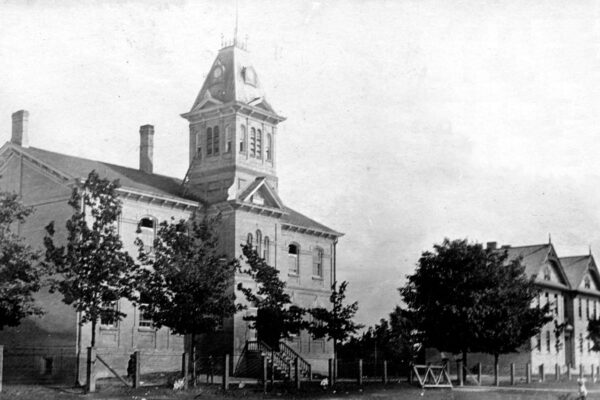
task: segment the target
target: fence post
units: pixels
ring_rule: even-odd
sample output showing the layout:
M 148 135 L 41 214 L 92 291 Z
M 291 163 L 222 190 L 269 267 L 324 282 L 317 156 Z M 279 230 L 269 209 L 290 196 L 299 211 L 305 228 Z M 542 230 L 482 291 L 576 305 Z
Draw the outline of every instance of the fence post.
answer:
M 133 379 L 133 388 L 138 388 L 140 385 L 140 373 L 141 369 L 140 360 L 141 362 L 140 356 L 140 352 L 138 351 L 133 352 L 134 358 L 134 363 L 135 367 Z
M 189 386 L 188 378 L 189 366 L 189 356 L 187 352 L 182 353 L 182 373 L 184 381 L 184 389 L 187 389 Z
M 328 373 L 329 387 L 332 387 L 333 385 L 333 368 L 334 362 L 333 364 L 333 359 L 329 358 L 331 359 L 328 359 Z
M 383 363 L 383 384 L 387 384 L 388 380 L 387 367 L 387 360 L 384 360 Z
M 463 379 L 462 362 L 461 360 L 457 360 L 457 379 L 460 387 L 464 385 Z
M 3 371 L 3 354 L 4 346 L 2 345 L 0 345 L 0 394 L 2 391 Z
M 230 362 L 229 358 L 229 354 L 225 354 L 224 358 L 223 379 L 222 383 L 224 392 L 225 391 L 227 391 L 229 387 L 229 362 Z
M 531 383 L 531 365 L 530 363 L 526 363 L 526 383 L 529 384 Z
M 87 383 L 87 392 L 92 393 L 96 391 L 95 372 L 96 355 L 96 351 L 94 347 L 87 347 L 87 369 L 86 373 Z
M 516 364 L 512 363 L 510 365 L 510 383 L 511 385 L 515 385 L 515 365 Z
M 481 385 L 482 381 L 481 382 L 482 372 L 482 366 L 480 361 L 477 365 L 477 381 L 479 386 Z
M 494 384 L 495 386 L 499 386 L 499 363 L 495 363 L 494 366 Z
M 584 376 L 584 369 L 583 364 L 580 364 L 579 367 L 579 378 L 583 378 Z
M 556 381 L 560 381 L 560 367 L 558 363 L 556 363 L 555 366 L 555 379 Z
M 363 361 L 364 360 L 360 359 L 358 361 L 358 385 L 361 386 L 362 386 L 363 382 Z
M 268 378 L 268 365 L 267 358 L 266 356 L 262 356 L 262 363 L 263 383 L 263 392 L 265 393 L 267 392 Z
M 299 357 L 296 357 L 294 361 L 294 373 L 296 388 L 298 390 L 300 390 L 301 385 L 300 374 Z
M 541 364 L 539 367 L 539 380 L 540 382 L 544 382 L 545 381 L 545 377 L 544 364 Z
M 571 364 L 567 364 L 567 379 L 570 381 L 572 378 L 572 373 L 571 368 L 572 368 Z

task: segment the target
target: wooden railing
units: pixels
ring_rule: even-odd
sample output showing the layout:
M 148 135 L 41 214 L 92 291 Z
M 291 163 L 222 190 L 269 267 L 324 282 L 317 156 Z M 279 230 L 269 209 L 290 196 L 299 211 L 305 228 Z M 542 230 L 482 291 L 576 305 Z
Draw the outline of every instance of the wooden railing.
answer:
M 299 360 L 299 366 L 301 374 L 311 380 L 312 376 L 311 365 L 298 353 L 286 343 L 284 341 L 280 341 L 279 346 L 280 344 L 280 352 L 287 358 L 293 362 L 296 358 Z
M 246 345 L 247 351 L 251 351 L 260 352 L 262 356 L 266 357 L 268 362 L 273 364 L 273 366 L 286 376 L 284 377 L 290 378 L 292 375 L 292 366 L 291 362 L 286 359 L 280 352 L 274 350 L 269 346 L 261 341 L 254 340 L 250 341 L 247 341 Z

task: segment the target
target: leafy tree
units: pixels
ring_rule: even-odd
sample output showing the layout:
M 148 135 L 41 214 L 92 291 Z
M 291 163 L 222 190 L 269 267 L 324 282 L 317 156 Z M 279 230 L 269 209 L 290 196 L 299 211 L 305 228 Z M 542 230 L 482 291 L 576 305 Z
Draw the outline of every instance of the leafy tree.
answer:
M 588 334 L 587 337 L 592 341 L 593 345 L 591 349 L 596 352 L 600 351 L 600 319 L 590 319 L 588 323 L 587 330 Z
M 33 212 L 32 208 L 23 206 L 19 200 L 17 194 L 0 192 L 0 331 L 6 326 L 17 326 L 23 318 L 32 315 L 42 315 L 42 309 L 34 303 L 33 294 L 40 289 L 42 276 L 44 272 L 43 268 L 38 262 L 40 254 L 24 243 L 23 239 L 13 232 L 11 228 L 15 223 L 22 223 Z
M 118 182 L 101 178 L 93 170 L 82 185 L 74 188 L 68 204 L 74 209 L 72 217 L 66 222 L 67 238 L 67 245 L 57 246 L 54 241 L 55 230 L 53 221 L 46 228 L 47 234 L 44 240 L 46 251 L 46 263 L 54 268 L 56 276 L 51 279 L 51 291 L 59 291 L 63 296 L 63 301 L 82 313 L 80 324 L 91 322 L 92 333 L 91 346 L 95 346 L 96 325 L 100 319 L 109 322 L 120 321 L 125 315 L 116 306 L 119 299 L 124 298 L 135 301 L 137 297 L 135 291 L 138 268 L 127 252 L 123 250 L 122 242 L 117 231 L 117 219 L 121 211 L 121 204 L 117 194 Z
M 268 265 L 248 243 L 242 247 L 244 257 L 249 267 L 243 271 L 251 276 L 258 286 L 256 290 L 248 287 L 244 287 L 242 283 L 238 283 L 238 289 L 243 293 L 250 304 L 257 308 L 257 315 L 244 318 L 251 322 L 250 326 L 257 330 L 258 339 L 264 342 L 272 348 L 279 349 L 279 340 L 288 338 L 293 334 L 298 334 L 305 325 L 303 321 L 304 309 L 292 304 L 289 294 L 285 292 L 286 283 L 280 280 L 277 269 Z
M 418 330 L 423 336 L 425 344 L 450 353 L 462 353 L 463 365 L 467 366 L 467 351 L 487 352 L 496 356 L 514 350 L 539 331 L 540 327 L 547 321 L 548 307 L 531 309 L 531 304 L 537 293 L 532 281 L 525 276 L 524 269 L 519 259 L 506 263 L 507 255 L 505 251 L 485 249 L 481 244 L 471 244 L 464 240 L 451 240 L 445 239 L 441 245 L 435 244 L 433 252 L 425 251 L 419 260 L 416 272 L 408 277 L 408 283 L 399 291 L 414 317 Z
M 332 305 L 331 310 L 321 307 L 313 308 L 308 310 L 309 314 L 313 317 L 313 321 L 308 325 L 308 330 L 315 339 L 326 337 L 333 341 L 334 351 L 334 358 L 336 354 L 338 344 L 343 342 L 364 326 L 354 322 L 353 319 L 358 309 L 358 302 L 345 305 L 344 303 L 348 282 L 344 281 L 340 285 L 338 290 L 336 283 L 334 283 L 330 297 L 330 301 Z
M 141 273 L 142 290 L 141 309 L 153 322 L 156 327 L 166 326 L 178 334 L 191 334 L 192 344 L 192 359 L 195 359 L 195 335 L 212 332 L 221 325 L 224 318 L 230 317 L 240 308 L 235 303 L 235 296 L 232 289 L 234 272 L 239 266 L 237 259 L 228 259 L 220 251 L 216 227 L 220 221 L 220 217 L 200 217 L 193 213 L 191 220 L 165 221 L 160 224 L 152 247 L 146 246 L 140 238 L 136 242 L 139 248 L 139 259 L 144 267 Z
M 488 252 L 488 265 L 487 265 L 489 284 L 494 286 L 486 288 L 480 300 L 475 307 L 474 313 L 480 324 L 479 350 L 494 355 L 494 366 L 498 366 L 499 355 L 516 351 L 532 337 L 537 334 L 546 323 L 552 320 L 548 306 L 540 308 L 531 306 L 539 291 L 533 280 L 525 275 L 525 268 L 518 259 L 507 261 L 506 251 Z M 560 350 L 561 345 L 560 338 L 563 327 L 555 323 L 556 349 Z

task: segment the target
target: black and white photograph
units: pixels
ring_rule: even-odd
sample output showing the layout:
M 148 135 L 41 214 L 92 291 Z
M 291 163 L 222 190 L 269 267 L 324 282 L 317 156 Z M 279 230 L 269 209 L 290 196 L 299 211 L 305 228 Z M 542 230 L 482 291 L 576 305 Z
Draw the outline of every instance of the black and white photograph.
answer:
M 173 399 L 278 398 L 471 400 L 476 399 L 600 399 L 600 247 L 600 1 L 469 0 L 89 0 L 0 0 L 0 399 Z

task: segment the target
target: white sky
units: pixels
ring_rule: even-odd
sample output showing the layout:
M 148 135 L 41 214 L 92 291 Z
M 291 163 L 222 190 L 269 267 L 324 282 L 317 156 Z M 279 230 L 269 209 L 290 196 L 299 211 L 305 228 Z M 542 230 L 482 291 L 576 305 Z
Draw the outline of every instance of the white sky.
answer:
M 270 102 L 287 120 L 280 126 L 277 152 L 281 196 L 286 204 L 346 234 L 339 242 L 338 277 L 350 281 L 351 298 L 360 300 L 359 320 L 370 324 L 387 315 L 400 300 L 396 290 L 414 267 L 420 253 L 446 237 L 517 245 L 547 242 L 549 232 L 560 256 L 587 253 L 589 245 L 600 252 L 600 3 L 589 1 L 266 1 L 239 0 L 240 36 L 249 35 L 249 49 Z M 30 111 L 30 145 L 37 147 L 134 167 L 138 167 L 139 125 L 155 124 L 155 172 L 182 178 L 187 168 L 187 123 L 178 115 L 189 110 L 220 47 L 221 33 L 231 39 L 235 18 L 235 1 L 212 1 L 130 2 L 0 2 L 0 141 L 10 140 L 11 113 L 23 108 Z

